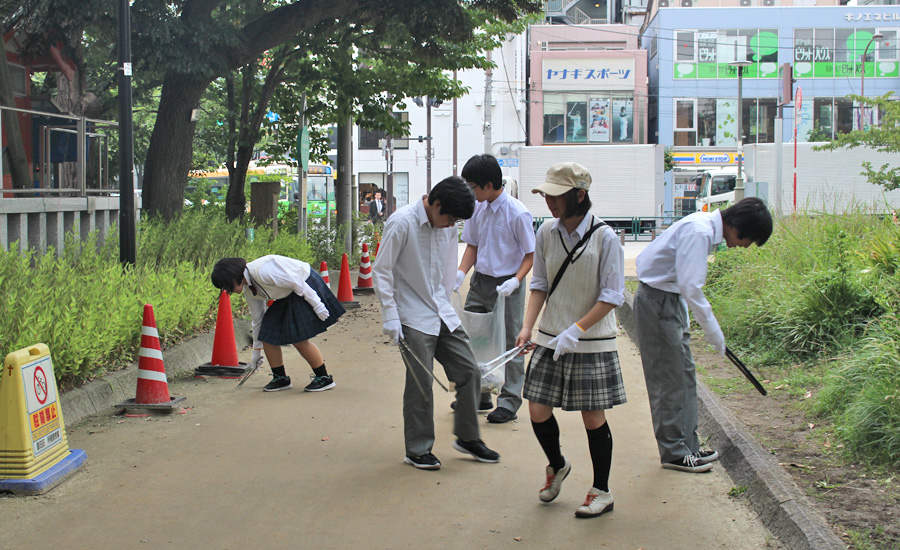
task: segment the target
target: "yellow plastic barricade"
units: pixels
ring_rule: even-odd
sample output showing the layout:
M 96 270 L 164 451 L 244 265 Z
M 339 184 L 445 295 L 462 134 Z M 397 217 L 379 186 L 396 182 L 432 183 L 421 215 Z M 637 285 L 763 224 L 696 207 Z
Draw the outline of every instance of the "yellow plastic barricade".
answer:
M 49 348 L 44 344 L 37 344 L 11 353 L 6 356 L 0 376 L 0 492 L 31 495 L 44 493 L 58 484 L 81 466 L 87 457 L 83 450 L 69 450 Z

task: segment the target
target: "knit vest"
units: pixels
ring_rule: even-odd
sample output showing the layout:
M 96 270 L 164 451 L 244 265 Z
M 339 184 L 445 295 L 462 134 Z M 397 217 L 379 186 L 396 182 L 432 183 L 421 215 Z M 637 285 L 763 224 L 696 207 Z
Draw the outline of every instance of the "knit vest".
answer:
M 593 233 L 582 249 L 575 255 L 577 259 L 570 263 L 556 288 L 545 304 L 535 340 L 537 344 L 548 347 L 549 341 L 583 317 L 598 301 L 601 291 L 598 278 L 602 256 L 602 235 L 603 227 Z M 616 351 L 617 324 L 614 310 L 580 336 L 576 353 L 592 353 Z M 541 225 L 543 250 L 547 271 L 547 284 L 551 285 L 568 254 L 562 244 L 558 232 L 566 229 L 561 226 L 557 231 L 552 229 L 554 223 L 549 221 Z M 592 224 L 601 223 L 599 219 L 592 217 Z
M 276 300 L 289 296 L 294 290 L 290 287 L 281 287 L 266 283 L 261 280 L 260 273 L 261 268 L 270 261 L 275 262 L 294 279 L 305 282 L 310 273 L 310 266 L 305 262 L 277 255 L 267 255 L 247 263 L 247 269 L 258 294 L 252 296 L 252 291 L 246 288 L 245 296 L 250 295 L 253 299 L 266 300 Z

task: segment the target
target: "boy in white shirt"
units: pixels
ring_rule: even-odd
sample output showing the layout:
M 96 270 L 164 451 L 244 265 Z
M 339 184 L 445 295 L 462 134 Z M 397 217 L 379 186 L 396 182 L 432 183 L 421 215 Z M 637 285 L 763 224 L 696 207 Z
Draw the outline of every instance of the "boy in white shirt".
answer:
M 693 213 L 674 224 L 636 257 L 636 270 L 640 282 L 634 298 L 635 324 L 649 398 L 654 429 L 663 468 L 695 473 L 710 471 L 719 454 L 713 450 L 701 450 L 696 430 L 698 425 L 696 375 L 690 345 L 688 306 L 703 329 L 707 340 L 719 355 L 725 354 L 725 338 L 702 289 L 706 281 L 708 257 L 724 241 L 728 247 L 748 247 L 754 243 L 761 247 L 772 234 L 772 218 L 763 201 L 753 196 L 742 200 L 725 210 Z
M 522 283 L 532 267 L 535 247 L 535 238 L 532 215 L 522 203 L 505 192 L 502 181 L 502 173 L 497 159 L 491 155 L 474 155 L 465 165 L 461 174 L 472 189 L 478 202 L 473 215 L 466 223 L 461 238 L 468 244 L 458 269 L 454 291 L 458 291 L 469 269 L 475 266 L 465 304 L 465 310 L 480 313 L 492 311 L 499 295 L 506 297 L 505 310 L 506 349 L 513 348 L 523 322 L 526 290 Z M 524 356 L 519 356 L 505 365 L 505 380 L 497 400 L 497 408 L 486 417 L 490 423 L 505 423 L 516 419 L 518 410 L 522 403 L 522 392 L 524 381 Z M 479 411 L 491 410 L 492 406 L 490 393 L 482 392 Z
M 442 464 L 432 452 L 435 439 L 433 418 L 434 410 L 431 376 L 434 358 L 441 363 L 449 380 L 455 384 L 458 405 L 454 421 L 455 449 L 472 456 L 480 462 L 497 463 L 501 457 L 481 442 L 476 407 L 480 390 L 481 374 L 461 323 L 449 300 L 453 285 L 457 253 L 457 221 L 471 217 L 476 197 L 462 178 L 451 176 L 438 183 L 427 196 L 395 211 L 386 222 L 379 252 L 373 267 L 373 281 L 381 306 L 384 332 L 397 344 L 402 339 L 414 354 L 401 353 L 407 369 L 403 401 L 404 433 L 406 452 L 404 462 L 419 469 L 438 470 Z

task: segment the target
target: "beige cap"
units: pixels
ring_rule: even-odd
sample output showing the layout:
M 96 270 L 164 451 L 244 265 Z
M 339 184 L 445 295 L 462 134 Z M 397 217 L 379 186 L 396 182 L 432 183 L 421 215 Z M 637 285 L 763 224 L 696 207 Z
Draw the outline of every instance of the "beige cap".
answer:
M 577 163 L 571 162 L 566 162 L 553 165 L 547 172 L 546 181 L 532 190 L 533 193 L 544 193 L 550 196 L 559 196 L 573 189 L 580 189 L 589 190 L 592 179 L 588 170 L 583 166 Z

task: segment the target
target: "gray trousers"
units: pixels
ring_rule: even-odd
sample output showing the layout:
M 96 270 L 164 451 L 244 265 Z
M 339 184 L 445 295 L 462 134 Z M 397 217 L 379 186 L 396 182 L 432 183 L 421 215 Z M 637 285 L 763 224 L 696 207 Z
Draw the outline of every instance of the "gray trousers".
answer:
M 680 295 L 659 290 L 640 283 L 634 298 L 634 318 L 650 405 L 654 431 L 661 461 L 666 463 L 700 451 L 700 443 L 696 432 L 698 424 L 696 375 L 690 345 L 689 319 L 686 305 Z
M 431 336 L 403 324 L 404 341 L 426 365 L 420 365 L 417 360 L 405 353 L 401 353 L 407 367 L 405 386 L 403 398 L 404 436 L 407 456 L 419 456 L 431 452 L 435 441 L 434 420 L 433 379 L 423 369 L 433 373 L 433 360 L 437 359 L 443 367 L 448 379 L 455 384 L 457 406 L 454 416 L 454 435 L 465 440 L 480 440 L 477 410 L 477 402 L 480 393 L 481 375 L 466 334 L 461 326 L 452 332 L 442 322 L 439 336 Z
M 466 300 L 464 310 L 479 313 L 491 312 L 498 298 L 496 287 L 513 276 L 493 277 L 475 271 L 471 277 L 469 290 Z M 524 357 L 520 355 L 505 365 L 505 379 L 497 401 L 497 406 L 505 408 L 515 413 L 520 407 L 522 403 L 522 394 L 525 376 Z M 505 320 L 506 346 L 507 350 L 515 347 L 516 339 L 523 324 L 526 289 L 524 282 L 506 299 Z

